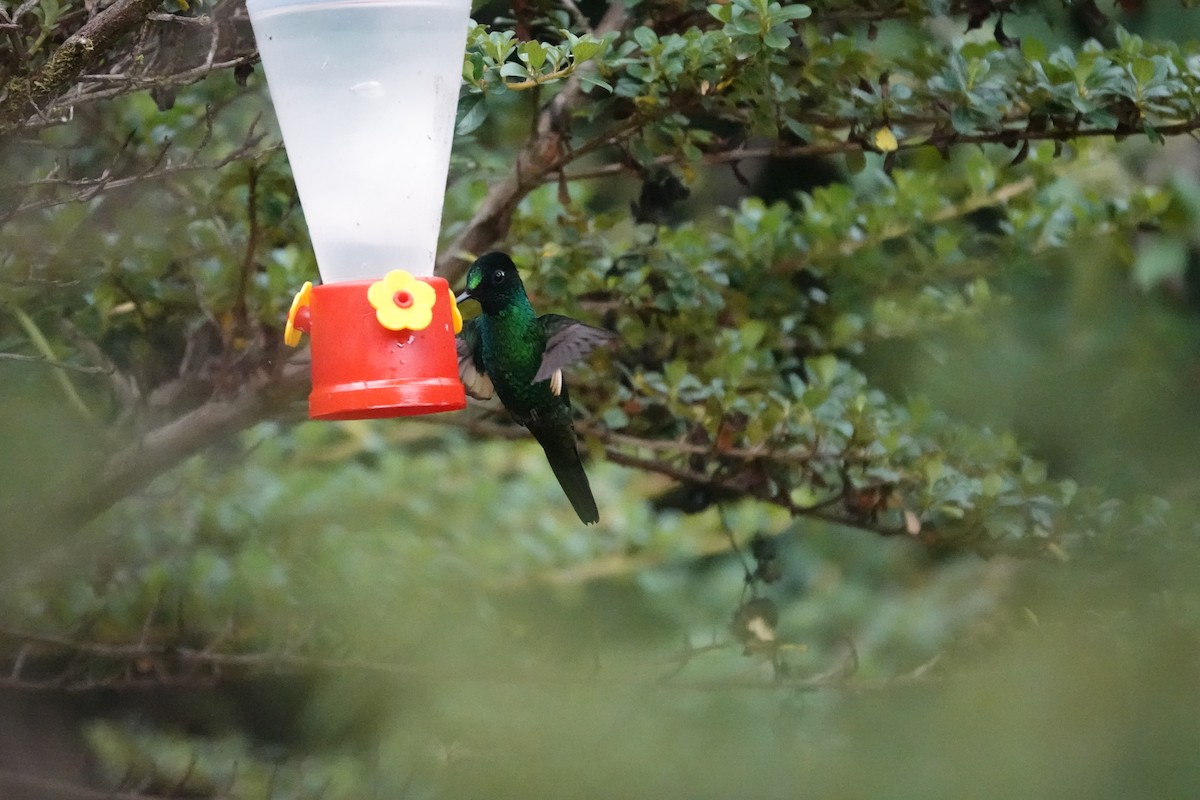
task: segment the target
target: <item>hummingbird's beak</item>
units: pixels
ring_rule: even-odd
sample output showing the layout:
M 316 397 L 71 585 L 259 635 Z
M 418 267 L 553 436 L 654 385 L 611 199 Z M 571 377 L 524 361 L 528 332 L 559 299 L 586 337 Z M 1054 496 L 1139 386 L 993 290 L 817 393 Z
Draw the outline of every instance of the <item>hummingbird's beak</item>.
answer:
M 461 304 L 467 300 L 472 298 L 470 291 L 464 291 L 456 297 L 456 303 Z

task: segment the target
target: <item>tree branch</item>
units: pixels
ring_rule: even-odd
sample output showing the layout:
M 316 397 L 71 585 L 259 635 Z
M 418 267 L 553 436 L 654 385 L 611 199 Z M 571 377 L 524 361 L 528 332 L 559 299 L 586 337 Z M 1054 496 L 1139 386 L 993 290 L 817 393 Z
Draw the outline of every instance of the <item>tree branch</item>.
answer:
M 233 396 L 213 398 L 191 411 L 140 436 L 136 440 L 111 455 L 97 471 L 97 481 L 78 488 L 78 493 L 62 503 L 56 515 L 44 524 L 71 529 L 81 526 L 126 496 L 147 484 L 158 475 L 222 437 L 242 430 L 279 412 L 288 405 L 301 400 L 310 380 L 310 363 L 306 360 L 287 363 L 276 373 L 262 373 L 247 381 Z
M 353 657 L 337 658 L 292 653 L 285 646 L 277 651 L 231 652 L 156 644 L 105 644 L 74 640 L 64 637 L 0 629 L 0 640 L 24 642 L 43 651 L 68 655 L 72 659 L 111 661 L 110 678 L 92 676 L 74 681 L 67 673 L 43 680 L 25 678 L 18 672 L 0 676 L 0 685 L 19 690 L 85 691 L 140 686 L 212 684 L 216 678 L 229 679 L 248 674 L 343 674 L 360 673 L 384 678 L 431 679 L 445 682 L 508 685 L 565 686 L 592 685 L 624 686 L 650 684 L 682 690 L 763 689 L 817 690 L 827 688 L 880 688 L 894 683 L 927 678 L 929 664 L 890 679 L 851 683 L 855 659 L 852 646 L 825 669 L 813 674 L 767 680 L 730 677 L 691 680 L 672 678 L 664 682 L 660 663 L 632 671 L 578 674 L 553 669 L 497 673 L 492 665 L 461 664 L 451 672 L 441 666 Z M 686 661 L 700 653 L 741 647 L 733 641 L 725 641 L 687 650 L 671 662 Z M 787 642 L 776 646 L 788 648 Z
M 1021 142 L 1047 141 L 1066 142 L 1081 138 L 1099 138 L 1138 135 L 1142 132 L 1117 126 L 1112 128 L 1035 130 L 1007 129 L 971 134 L 960 134 L 952 130 L 917 138 L 906 139 L 898 143 L 897 151 L 915 150 L 932 147 L 942 150 L 956 145 L 973 144 L 1015 144 Z M 828 156 L 859 152 L 874 152 L 868 144 L 858 139 L 788 146 L 743 147 L 704 154 L 698 163 L 708 166 L 752 160 Z M 626 160 L 572 172 L 561 177 L 568 181 L 602 178 L 635 171 Z M 1200 130 L 1200 115 L 1193 118 L 1157 127 L 1156 132 L 1164 137 L 1192 134 Z M 666 166 L 684 161 L 683 153 L 668 153 L 649 161 L 641 166 Z M 559 175 L 547 174 L 542 177 L 543 183 L 559 180 Z
M 181 796 L 173 793 L 169 795 L 148 794 L 120 789 L 111 790 L 94 788 L 80 784 L 25 773 L 0 767 L 0 788 L 21 786 L 37 792 L 37 796 L 60 798 L 78 798 L 78 800 L 165 800 Z M 213 796 L 208 800 L 223 800 L 222 796 Z
M 905 533 L 905 529 L 882 526 L 869 517 L 848 514 L 839 514 L 829 511 L 830 504 L 824 501 L 812 506 L 802 506 L 795 503 L 785 494 L 775 493 L 749 486 L 745 482 L 694 471 L 662 460 L 643 458 L 610 447 L 605 450 L 606 460 L 623 466 L 664 475 L 684 483 L 732 493 L 783 508 L 795 517 L 801 516 L 846 527 L 855 528 L 884 536 L 892 536 Z
M 844 491 L 811 505 L 796 504 L 785 494 L 772 494 L 767 486 L 760 487 L 740 478 L 757 464 L 769 463 L 799 468 L 812 467 L 814 461 L 825 460 L 834 466 L 853 467 L 869 460 L 855 451 L 826 451 L 801 448 L 770 450 L 766 447 L 718 449 L 712 446 L 678 439 L 669 440 L 635 437 L 585 422 L 576 422 L 576 431 L 582 435 L 595 438 L 605 446 L 605 459 L 619 465 L 661 475 L 679 482 L 756 500 L 785 509 L 793 515 L 858 529 L 884 536 L 907 534 L 902 524 L 892 527 L 880 524 L 870 515 L 858 514 L 847 506 Z M 460 427 L 473 433 L 494 438 L 525 438 L 525 431 L 517 425 L 501 425 L 470 417 L 455 416 L 424 419 L 429 423 Z M 696 471 L 675 462 L 682 456 L 703 456 L 707 464 L 717 464 L 716 468 L 708 472 Z M 856 486 L 843 489 L 870 490 L 872 486 Z M 654 457 L 637 456 L 636 451 L 654 453 Z M 926 532 L 926 542 L 930 544 L 930 533 Z M 844 513 L 835 512 L 840 505 Z
M 158 8 L 162 0 L 117 0 L 113 4 L 87 21 L 82 27 L 63 42 L 36 74 L 28 78 L 12 78 L 5 87 L 4 95 L 0 100 L 0 132 L 6 132 L 18 126 L 30 116 L 39 114 L 39 110 L 71 86 L 76 79 L 99 60 L 102 55 L 112 47 L 119 38 L 144 22 L 149 14 Z

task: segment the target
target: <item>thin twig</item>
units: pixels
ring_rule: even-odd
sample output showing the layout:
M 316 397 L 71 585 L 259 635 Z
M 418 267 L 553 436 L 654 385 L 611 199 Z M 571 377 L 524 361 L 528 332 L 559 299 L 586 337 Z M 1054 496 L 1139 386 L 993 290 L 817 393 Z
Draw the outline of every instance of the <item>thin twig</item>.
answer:
M 592 27 L 587 17 L 573 0 L 558 0 L 565 10 L 566 9 L 579 27 L 589 34 L 593 33 Z
M 59 365 L 60 363 L 49 342 L 31 317 L 20 308 L 13 308 L 12 313 L 26 333 L 34 348 L 38 350 L 46 361 Z M 64 371 L 55 372 L 55 377 L 69 403 L 83 418 L 92 423 L 96 422 L 95 417 L 78 393 L 74 385 Z
M 397 678 L 505 685 L 596 685 L 629 686 L 656 684 L 686 690 L 751 689 L 793 689 L 810 690 L 845 685 L 858 661 L 852 644 L 848 644 L 848 655 L 828 668 L 814 675 L 779 678 L 767 681 L 726 678 L 661 683 L 660 664 L 643 671 L 619 673 L 589 670 L 586 674 L 531 670 L 499 672 L 487 664 L 461 664 L 451 671 L 437 665 L 409 664 L 363 658 L 335 658 L 300 655 L 285 651 L 223 653 L 166 645 L 112 645 L 74 640 L 64 637 L 0 629 L 0 637 L 33 644 L 82 657 L 135 663 L 148 661 L 177 668 L 205 668 L 208 673 L 187 673 L 174 679 L 169 672 L 155 673 L 141 681 L 126 676 L 106 680 L 88 679 L 76 684 L 60 680 L 11 682 L 0 677 L 0 685 L 20 689 L 57 688 L 74 692 L 133 685 L 191 685 L 218 666 L 232 675 L 234 671 L 344 674 L 357 672 Z M 924 679 L 927 669 L 872 684 L 862 684 L 851 688 L 874 688 L 895 681 Z M 714 643 L 695 652 L 723 649 L 728 645 Z
M 74 193 L 25 203 L 12 210 L 7 218 L 30 212 L 77 202 L 86 202 L 102 193 L 134 185 L 140 186 L 147 182 L 187 173 L 218 171 L 236 162 L 248 160 L 257 160 L 283 150 L 282 142 L 258 148 L 264 134 L 255 134 L 236 150 L 220 158 L 209 161 L 196 160 L 197 150 L 188 161 L 173 164 L 153 165 L 135 174 L 117 178 L 111 177 L 107 170 L 98 177 L 76 179 L 48 178 L 12 185 L 16 187 L 55 186 L 73 189 Z
M 84 374 L 110 374 L 109 370 L 103 367 L 91 366 L 81 366 L 47 358 L 43 356 L 35 356 L 13 353 L 0 353 L 0 360 L 4 360 L 28 363 L 34 363 L 60 369 L 73 371 Z
M 248 169 L 247 182 L 248 192 L 246 206 L 248 232 L 242 261 L 240 266 L 234 304 L 234 316 L 236 323 L 236 329 L 239 335 L 243 334 L 248 323 L 249 314 L 247 299 L 251 276 L 255 270 L 255 266 L 260 232 L 258 209 L 258 192 L 259 166 L 252 161 Z

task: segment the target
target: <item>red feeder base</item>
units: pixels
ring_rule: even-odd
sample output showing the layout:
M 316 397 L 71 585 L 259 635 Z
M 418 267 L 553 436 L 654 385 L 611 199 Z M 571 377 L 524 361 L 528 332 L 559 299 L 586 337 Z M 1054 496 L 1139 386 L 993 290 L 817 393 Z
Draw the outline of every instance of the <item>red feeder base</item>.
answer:
M 459 378 L 451 306 L 454 301 L 444 278 L 417 278 L 433 287 L 436 296 L 432 321 L 423 330 L 389 330 L 379 323 L 375 309 L 368 300 L 368 289 L 374 281 L 350 281 L 313 287 L 309 309 L 297 318 L 296 327 L 310 333 L 313 387 L 309 399 L 309 414 L 312 419 L 341 420 L 417 415 L 465 409 L 466 394 Z

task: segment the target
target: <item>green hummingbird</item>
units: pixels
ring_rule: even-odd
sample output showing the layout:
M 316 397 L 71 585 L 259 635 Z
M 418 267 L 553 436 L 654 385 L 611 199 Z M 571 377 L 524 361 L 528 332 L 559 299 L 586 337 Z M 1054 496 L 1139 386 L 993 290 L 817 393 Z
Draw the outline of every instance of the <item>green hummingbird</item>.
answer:
M 459 303 L 471 298 L 481 303 L 482 315 L 464 323 L 456 342 L 460 377 L 469 395 L 483 401 L 496 394 L 513 419 L 528 429 L 542 446 L 555 475 L 581 521 L 588 525 L 598 521 L 599 513 L 576 447 L 570 401 L 561 370 L 598 346 L 615 340 L 617 334 L 556 314 L 536 315 L 516 267 L 508 254 L 493 251 L 478 258 L 467 271 L 466 290 L 456 298 Z

